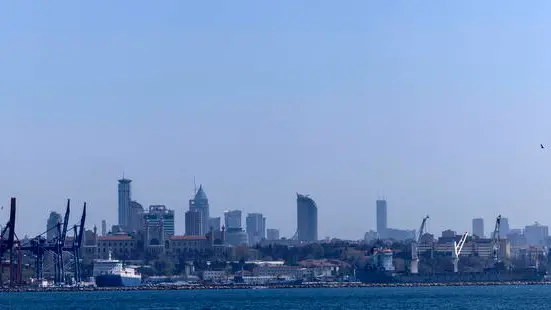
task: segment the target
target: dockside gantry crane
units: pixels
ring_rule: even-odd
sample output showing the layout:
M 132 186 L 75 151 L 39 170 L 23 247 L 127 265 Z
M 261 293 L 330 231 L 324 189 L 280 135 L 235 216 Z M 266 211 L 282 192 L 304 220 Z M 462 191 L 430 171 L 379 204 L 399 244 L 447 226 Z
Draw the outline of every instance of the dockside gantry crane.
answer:
M 63 252 L 69 252 L 73 255 L 75 280 L 76 282 L 80 282 L 80 264 L 79 251 L 82 243 L 86 213 L 86 203 L 84 204 L 83 213 L 80 221 L 80 225 L 73 225 L 74 237 L 72 245 L 68 247 L 65 245 L 70 211 L 70 201 L 68 198 L 63 224 L 59 223 L 53 227 L 48 227 L 47 231 L 31 239 L 28 245 L 21 247 L 21 249 L 32 252 L 35 257 L 35 277 L 38 279 L 44 279 L 43 270 L 45 253 L 52 253 L 54 261 L 54 283 L 62 286 L 65 282 L 65 267 L 63 257 Z M 58 233 L 54 240 L 48 242 L 44 236 L 48 231 L 56 229 Z
M 466 241 L 468 236 L 468 232 L 465 232 L 462 236 L 459 242 L 454 241 L 453 248 L 453 252 L 452 261 L 453 265 L 454 273 L 458 273 L 458 267 L 459 257 L 462 249 Z
M 16 209 L 16 198 L 11 198 L 10 203 L 10 216 L 8 222 L 4 227 L 0 235 L 0 286 L 4 285 L 3 284 L 2 276 L 4 268 L 3 267 L 4 260 L 3 258 L 5 253 L 8 252 L 9 258 L 9 273 L 10 285 L 14 285 L 19 277 L 20 273 L 20 262 L 16 267 L 13 262 L 15 253 L 14 252 L 15 247 L 16 241 L 15 229 Z
M 419 255 L 418 246 L 421 240 L 421 238 L 424 234 L 426 223 L 429 218 L 429 216 L 428 215 L 423 218 L 417 237 L 412 243 L 412 256 L 410 268 L 410 272 L 413 274 L 417 274 L 418 272 Z

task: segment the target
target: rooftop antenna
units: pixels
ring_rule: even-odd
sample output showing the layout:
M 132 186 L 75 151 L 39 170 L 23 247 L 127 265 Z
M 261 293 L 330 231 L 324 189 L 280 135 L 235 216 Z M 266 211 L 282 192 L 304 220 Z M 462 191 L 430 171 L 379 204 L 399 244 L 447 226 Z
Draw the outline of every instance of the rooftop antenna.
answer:
M 195 175 L 193 179 L 194 187 L 194 193 L 196 196 L 197 192 L 197 189 Z

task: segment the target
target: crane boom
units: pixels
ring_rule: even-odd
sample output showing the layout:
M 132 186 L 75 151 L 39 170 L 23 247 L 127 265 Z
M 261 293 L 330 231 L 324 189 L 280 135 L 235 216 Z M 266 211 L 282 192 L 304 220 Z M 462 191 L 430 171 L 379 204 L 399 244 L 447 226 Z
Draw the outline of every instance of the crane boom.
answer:
M 421 224 L 418 235 L 416 239 L 416 242 L 419 243 L 422 236 L 423 236 L 427 220 L 429 219 L 429 217 L 428 215 L 424 217 Z
M 465 232 L 462 236 L 459 242 L 459 243 L 454 242 L 454 251 L 455 257 L 459 257 L 460 254 L 463 247 L 466 242 L 468 236 L 468 232 Z

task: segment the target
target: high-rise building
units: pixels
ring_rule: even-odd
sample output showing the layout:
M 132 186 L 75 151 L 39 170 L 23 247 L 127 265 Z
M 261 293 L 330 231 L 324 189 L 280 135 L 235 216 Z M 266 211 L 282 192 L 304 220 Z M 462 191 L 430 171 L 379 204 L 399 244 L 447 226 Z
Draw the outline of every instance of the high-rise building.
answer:
M 130 219 L 130 213 L 131 191 L 131 180 L 123 178 L 119 180 L 118 189 L 118 225 L 124 229 L 128 228 Z
M 476 236 L 480 238 L 484 238 L 484 220 L 481 218 L 476 218 L 472 220 L 472 232 L 473 236 Z
M 47 223 L 46 229 L 47 233 L 46 232 L 47 239 L 48 241 L 52 241 L 54 239 L 58 236 L 58 228 L 57 230 L 58 223 L 62 223 L 62 217 L 59 213 L 52 211 L 49 216 Z
M 130 204 L 130 213 L 129 224 L 127 230 L 127 232 L 137 233 L 143 231 L 144 227 L 144 209 L 142 205 L 135 201 L 131 201 Z
M 277 229 L 267 229 L 267 240 L 279 240 L 280 238 L 279 234 L 279 230 Z
M 221 219 L 220 217 L 216 217 L 212 218 L 212 216 L 209 220 L 209 230 L 211 229 L 214 231 L 220 231 L 221 229 Z
M 500 238 L 507 238 L 505 237 L 509 234 L 510 228 L 508 220 L 508 218 L 501 218 L 500 225 Z
M 106 236 L 107 234 L 107 225 L 106 220 L 102 220 L 102 236 Z
M 388 238 L 387 232 L 388 228 L 387 223 L 387 202 L 388 201 L 379 199 L 380 200 L 376 200 L 376 220 L 377 232 L 379 236 L 380 239 L 383 239 Z
M 297 236 L 299 241 L 318 241 L 318 228 L 317 217 L 318 209 L 316 204 L 314 200 L 307 195 L 304 195 L 297 193 Z
M 209 223 L 209 204 L 208 199 L 201 185 L 198 190 L 197 190 L 193 199 L 189 200 L 189 211 L 196 211 L 201 213 L 201 231 L 199 235 L 203 236 L 207 234 L 210 230 Z
M 239 210 L 229 210 L 231 211 L 226 211 L 224 212 L 224 216 L 225 226 L 227 230 L 230 229 L 242 229 L 242 212 Z
M 532 225 L 525 226 L 524 232 L 524 236 L 528 245 L 535 246 L 544 246 L 549 235 L 548 230 L 548 226 L 539 224 L 538 221 Z
M 159 235 L 160 234 L 164 235 L 161 237 L 166 238 L 175 235 L 174 210 L 169 210 L 163 205 L 150 205 L 148 212 L 144 214 L 144 221 L 145 229 L 151 234 L 152 231 L 159 231 Z M 157 237 L 160 238 L 160 236 Z
M 185 235 L 196 236 L 201 236 L 203 235 L 202 218 L 202 213 L 197 211 L 198 210 L 189 210 L 185 212 Z
M 256 245 L 262 240 L 266 238 L 266 228 L 265 226 L 266 222 L 266 218 L 260 213 L 249 213 L 246 218 L 246 231 L 248 235 L 249 245 Z

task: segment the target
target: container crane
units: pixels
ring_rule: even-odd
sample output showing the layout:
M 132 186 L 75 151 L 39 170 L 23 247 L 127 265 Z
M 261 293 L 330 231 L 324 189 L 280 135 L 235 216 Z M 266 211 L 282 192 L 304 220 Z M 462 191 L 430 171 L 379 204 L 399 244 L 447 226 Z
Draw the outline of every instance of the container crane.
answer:
M 421 237 L 424 235 L 424 232 L 427 220 L 430 219 L 428 215 L 423 218 L 417 237 L 412 243 L 412 257 L 411 261 L 410 272 L 413 274 L 417 274 L 418 272 L 419 254 L 418 249 L 418 245 L 420 242 Z
M 465 232 L 462 236 L 459 242 L 454 241 L 454 250 L 452 260 L 454 270 L 454 274 L 458 272 L 458 267 L 459 257 L 462 249 L 466 241 L 468 236 L 468 232 Z
M 83 239 L 85 222 L 86 214 L 86 201 L 84 204 L 83 211 L 80 222 L 80 225 L 74 225 L 73 229 L 74 235 L 73 241 L 71 246 L 63 249 L 65 251 L 72 252 L 73 256 L 74 264 L 74 277 L 77 284 L 82 280 L 80 265 L 80 251 L 82 244 Z

